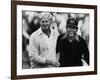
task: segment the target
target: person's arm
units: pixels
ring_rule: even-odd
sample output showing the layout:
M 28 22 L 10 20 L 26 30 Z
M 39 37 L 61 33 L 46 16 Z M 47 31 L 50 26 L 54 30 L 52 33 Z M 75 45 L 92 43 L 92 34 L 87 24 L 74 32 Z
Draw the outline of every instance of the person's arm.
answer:
M 45 64 L 46 61 L 45 58 L 41 57 L 39 54 L 39 50 L 38 39 L 37 41 L 35 37 L 30 37 L 29 44 L 29 53 L 30 61 L 33 62 L 33 61 L 37 63 L 44 64 Z
M 28 24 L 24 18 L 23 21 L 23 29 L 22 27 L 23 31 L 23 36 L 28 39 L 29 39 L 30 36 L 27 32 L 29 26 L 28 25 Z
M 83 44 L 83 54 L 84 52 L 83 56 L 84 54 L 84 59 L 87 63 L 89 66 L 89 52 L 88 47 L 84 39 Z
M 39 41 L 35 39 L 37 38 L 32 38 L 31 36 L 29 43 L 29 54 L 30 60 L 31 62 L 35 62 L 40 64 L 49 65 L 57 67 L 59 66 L 59 63 L 58 62 L 54 62 L 53 60 L 46 59 L 40 56 L 39 53 L 39 45 L 37 41 Z
M 85 58 L 83 58 L 81 59 L 82 63 L 83 66 L 88 66 L 87 62 L 83 59 Z
M 61 44 L 62 46 L 60 39 L 60 35 L 57 40 L 56 51 L 57 59 L 59 62 L 61 50 Z

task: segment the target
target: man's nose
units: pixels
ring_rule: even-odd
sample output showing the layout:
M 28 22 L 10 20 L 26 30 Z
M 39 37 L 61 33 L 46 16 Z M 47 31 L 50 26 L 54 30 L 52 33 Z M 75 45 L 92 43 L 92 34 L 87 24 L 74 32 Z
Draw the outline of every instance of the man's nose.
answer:
M 72 30 L 74 29 L 70 27 L 70 30 Z

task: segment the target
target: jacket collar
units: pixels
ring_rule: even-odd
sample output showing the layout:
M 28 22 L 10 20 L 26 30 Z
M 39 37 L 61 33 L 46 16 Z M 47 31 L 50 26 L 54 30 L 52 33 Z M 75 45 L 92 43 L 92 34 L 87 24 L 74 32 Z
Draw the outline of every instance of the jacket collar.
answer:
M 78 41 L 79 43 L 79 38 L 78 34 L 76 34 L 74 39 Z M 68 38 L 67 37 L 67 32 L 63 35 L 62 39 Z

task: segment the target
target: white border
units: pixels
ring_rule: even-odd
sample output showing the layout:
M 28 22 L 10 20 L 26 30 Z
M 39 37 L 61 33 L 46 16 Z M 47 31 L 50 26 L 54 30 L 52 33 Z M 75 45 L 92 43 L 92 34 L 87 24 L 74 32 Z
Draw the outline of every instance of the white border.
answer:
M 62 73 L 77 72 L 81 72 L 90 71 L 94 71 L 94 10 L 92 9 L 88 9 L 72 8 L 67 8 L 51 7 L 35 6 L 31 6 L 17 5 L 17 75 L 29 75 L 33 74 L 33 75 L 37 74 L 41 74 L 54 73 Z M 37 11 L 46 11 L 55 12 L 59 12 L 74 13 L 88 13 L 90 16 L 90 66 L 82 67 L 77 67 L 61 68 L 53 68 L 37 69 L 22 69 L 22 10 L 26 10 Z

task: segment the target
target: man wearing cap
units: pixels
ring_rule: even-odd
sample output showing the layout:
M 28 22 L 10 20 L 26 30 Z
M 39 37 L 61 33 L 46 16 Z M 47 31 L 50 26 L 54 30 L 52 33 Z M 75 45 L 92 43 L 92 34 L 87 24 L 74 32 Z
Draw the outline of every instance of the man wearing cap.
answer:
M 89 51 L 86 43 L 84 39 L 78 35 L 77 34 L 78 26 L 77 28 L 78 24 L 78 21 L 76 19 L 72 18 L 71 18 L 67 20 L 66 32 L 64 36 L 62 37 L 59 36 L 57 42 L 56 52 L 60 54 L 60 60 L 59 58 L 60 65 L 61 67 L 76 66 L 82 66 L 83 64 L 82 65 L 82 60 L 86 61 L 89 66 Z
M 54 67 L 58 67 L 60 65 L 57 59 L 56 50 L 56 43 L 58 35 L 58 32 L 51 27 L 52 21 L 52 15 L 48 12 L 41 12 L 39 16 L 40 20 L 40 28 L 36 31 L 33 33 L 32 34 L 29 41 L 29 54 L 31 66 L 33 68 L 39 68 Z

